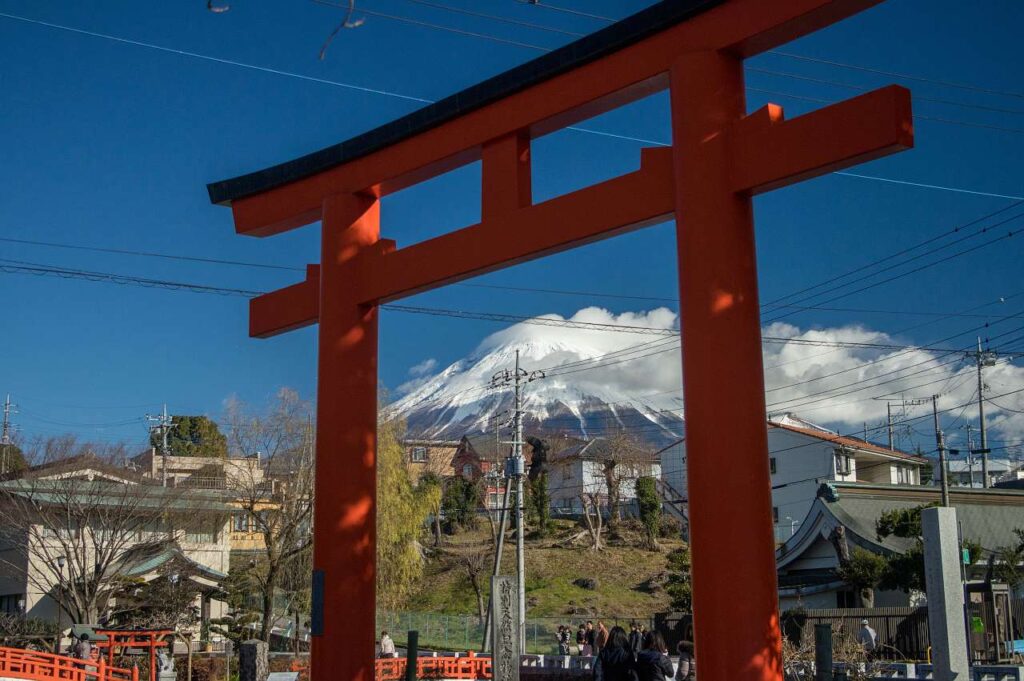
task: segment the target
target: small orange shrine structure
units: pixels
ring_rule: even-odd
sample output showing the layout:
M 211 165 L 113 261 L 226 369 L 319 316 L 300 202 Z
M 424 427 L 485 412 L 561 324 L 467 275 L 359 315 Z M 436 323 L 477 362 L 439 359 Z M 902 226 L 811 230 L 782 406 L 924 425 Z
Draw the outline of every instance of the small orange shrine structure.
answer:
M 379 304 L 674 218 L 677 230 L 691 531 L 694 625 L 702 681 L 782 681 L 752 196 L 913 146 L 910 92 L 898 86 L 885 87 L 787 121 L 779 105 L 746 111 L 743 60 L 840 21 L 880 0 L 665 0 L 595 33 L 350 140 L 258 172 L 209 185 L 211 201 L 231 208 L 237 234 L 265 237 L 320 221 L 321 263 L 308 266 L 305 281 L 251 300 L 249 335 L 263 338 L 319 322 L 312 674 L 316 680 L 370 681 L 374 674 L 375 614 L 375 529 L 378 327 Z M 665 89 L 670 90 L 672 147 L 641 149 L 636 171 L 537 204 L 532 199 L 530 153 L 531 140 Z M 385 196 L 476 160 L 482 162 L 481 222 L 407 247 L 381 237 L 381 201 Z M 730 463 L 729 494 L 721 492 L 720 462 Z
M 156 662 L 158 649 L 169 647 L 170 643 L 165 639 L 174 634 L 174 630 L 160 629 L 145 630 L 137 629 L 131 630 L 95 629 L 96 633 L 107 638 L 97 640 L 94 644 L 101 658 L 105 657 L 107 665 L 112 667 L 115 657 L 122 654 L 128 649 L 132 648 L 148 651 L 150 678 L 155 679 L 154 671 L 157 667 Z

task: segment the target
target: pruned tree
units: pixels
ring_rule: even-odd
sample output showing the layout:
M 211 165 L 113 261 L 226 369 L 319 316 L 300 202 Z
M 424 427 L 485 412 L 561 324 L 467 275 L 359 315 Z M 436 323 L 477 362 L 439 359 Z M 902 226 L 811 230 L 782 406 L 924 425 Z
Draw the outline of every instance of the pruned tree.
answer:
M 489 589 L 488 576 L 492 567 L 493 558 L 491 553 L 485 549 L 475 549 L 459 556 L 459 563 L 464 570 L 476 597 L 480 625 L 484 626 L 486 614 L 486 600 L 485 595 Z
M 692 596 L 691 557 L 689 547 L 684 547 L 673 551 L 668 556 L 668 564 L 669 576 L 666 590 L 671 599 L 671 607 L 675 610 L 686 612 L 692 612 Z
M 856 590 L 858 607 L 867 608 L 874 608 L 875 590 L 886 575 L 889 566 L 887 561 L 884 557 L 859 547 L 855 547 L 846 562 L 841 564 L 838 573 L 841 578 Z
M 655 478 L 648 476 L 642 476 L 636 479 L 636 490 L 640 519 L 644 527 L 645 540 L 647 548 L 653 551 L 658 550 L 658 538 L 661 528 L 661 501 L 657 491 Z
M 306 560 L 312 545 L 312 518 L 314 483 L 314 448 L 311 405 L 290 389 L 282 387 L 271 406 L 262 413 L 254 412 L 238 401 L 229 404 L 230 442 L 234 454 L 250 459 L 256 456 L 262 466 L 234 466 L 226 477 L 228 486 L 262 540 L 258 559 L 251 564 L 250 575 L 262 600 L 262 618 L 259 639 L 269 641 L 276 616 L 275 597 L 289 568 Z
M 591 549 L 595 551 L 599 551 L 603 549 L 602 537 L 603 525 L 602 506 L 601 494 L 593 492 L 585 492 L 580 495 L 584 520 L 591 539 Z
M 0 483 L 0 540 L 6 550 L 0 553 L 0 569 L 23 576 L 38 592 L 50 594 L 73 621 L 95 622 L 108 610 L 111 600 L 124 585 L 124 576 L 140 556 L 171 544 L 191 527 L 210 520 L 205 513 L 198 513 L 180 491 L 154 485 L 86 479 L 69 476 L 52 478 L 21 478 Z
M 607 497 L 608 517 L 609 529 L 614 531 L 622 518 L 622 486 L 625 481 L 651 474 L 653 458 L 651 453 L 635 441 L 633 437 L 626 433 L 618 433 L 607 438 L 600 452 L 601 462 Z

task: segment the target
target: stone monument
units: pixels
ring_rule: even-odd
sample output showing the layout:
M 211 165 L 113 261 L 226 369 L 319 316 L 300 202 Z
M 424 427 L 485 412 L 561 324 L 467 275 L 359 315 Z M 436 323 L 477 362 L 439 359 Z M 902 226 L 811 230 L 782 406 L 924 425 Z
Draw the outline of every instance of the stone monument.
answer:
M 520 635 L 518 623 L 517 584 L 514 578 L 506 576 L 494 576 L 491 581 L 492 591 L 492 609 L 491 618 L 493 650 L 492 664 L 493 681 L 519 681 L 520 661 Z
M 924 547 L 925 574 L 928 606 L 928 617 L 932 651 L 933 677 L 937 681 L 967 681 L 970 677 L 966 629 L 964 618 L 964 591 L 961 574 L 961 564 L 962 556 L 959 537 L 956 508 L 947 507 L 924 508 L 921 513 Z

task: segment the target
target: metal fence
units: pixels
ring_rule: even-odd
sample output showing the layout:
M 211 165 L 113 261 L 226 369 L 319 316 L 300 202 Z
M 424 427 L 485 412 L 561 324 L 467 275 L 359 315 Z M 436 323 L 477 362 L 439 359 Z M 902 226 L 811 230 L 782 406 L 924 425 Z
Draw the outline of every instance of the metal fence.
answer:
M 377 611 L 377 630 L 387 630 L 399 647 L 405 644 L 407 631 L 414 630 L 419 631 L 419 644 L 421 648 L 445 651 L 459 651 L 480 650 L 485 632 L 478 616 L 430 613 Z M 531 654 L 558 654 L 557 632 L 560 625 L 570 626 L 570 650 L 575 653 L 575 635 L 578 625 L 589 620 L 597 622 L 599 618 L 595 616 L 577 616 L 526 618 L 526 651 Z M 599 617 L 609 629 L 616 625 L 628 628 L 632 621 L 651 629 L 654 625 L 652 618 L 612 617 Z
M 799 613 L 791 613 L 784 617 L 783 624 L 785 635 L 794 642 L 808 645 L 813 642 L 814 624 L 831 624 L 835 646 L 843 639 L 855 643 L 863 619 L 868 620 L 869 624 L 878 634 L 879 647 L 876 652 L 877 657 L 888 660 L 926 660 L 930 641 L 926 607 L 894 607 L 888 608 L 859 609 L 855 608 L 810 610 Z

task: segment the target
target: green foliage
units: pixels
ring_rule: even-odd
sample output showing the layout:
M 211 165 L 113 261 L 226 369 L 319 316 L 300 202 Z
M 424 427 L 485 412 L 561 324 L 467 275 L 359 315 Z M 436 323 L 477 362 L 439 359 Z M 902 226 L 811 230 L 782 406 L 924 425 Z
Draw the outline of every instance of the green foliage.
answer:
M 441 503 L 441 508 L 448 532 L 453 532 L 457 529 L 476 529 L 478 520 L 477 511 L 481 504 L 481 493 L 480 486 L 459 476 L 449 481 L 445 487 Z
M 661 523 L 661 502 L 657 494 L 656 483 L 654 477 L 644 476 L 637 479 L 635 484 L 640 518 L 645 530 L 648 547 L 656 550 Z
M 893 555 L 887 559 L 887 568 L 878 586 L 884 590 L 918 591 L 922 592 L 926 591 L 924 571 L 924 554 L 922 542 L 918 541 L 905 553 Z
M 685 547 L 671 552 L 668 556 L 668 564 L 669 576 L 666 590 L 671 598 L 671 607 L 677 611 L 692 612 L 692 593 L 691 562 L 689 548 Z
M 168 432 L 168 447 L 172 456 L 195 456 L 223 458 L 227 458 L 227 438 L 221 433 L 217 424 L 206 416 L 200 415 L 193 416 L 183 415 L 173 417 L 174 427 Z M 150 437 L 151 445 L 158 448 L 162 445 L 162 439 L 158 432 L 154 431 Z
M 0 445 L 0 470 L 4 473 L 20 473 L 28 468 L 28 463 L 21 448 L 12 443 L 5 445 Z
M 920 473 L 922 485 L 929 485 L 933 482 L 935 471 L 934 464 L 929 461 L 922 466 Z
M 882 513 L 876 523 L 876 531 L 879 541 L 889 536 L 894 536 L 902 538 L 918 538 L 922 535 L 921 522 L 921 511 L 926 508 L 937 506 L 938 502 L 905 509 L 890 509 Z
M 961 544 L 962 548 L 968 550 L 970 564 L 975 564 L 981 559 L 984 549 L 981 544 L 973 540 L 966 539 Z
M 439 490 L 435 487 L 420 489 L 414 488 L 404 461 L 405 452 L 401 442 L 402 423 L 392 421 L 381 424 L 378 429 L 377 458 L 377 600 L 380 607 L 392 610 L 402 604 L 422 574 L 424 567 L 418 540 L 425 520 L 431 509 L 436 506 Z
M 196 601 L 200 592 L 199 585 L 190 579 L 188 574 L 179 573 L 172 569 L 163 569 L 155 578 L 147 582 L 137 582 L 133 585 L 122 589 L 118 596 L 118 611 L 115 615 L 115 619 L 122 628 L 161 628 L 172 629 L 180 633 L 185 633 L 197 628 L 200 620 L 200 613 Z
M 548 489 L 548 477 L 546 472 L 539 474 L 534 480 L 528 480 L 526 487 L 526 512 L 527 516 L 526 525 L 534 529 L 536 537 L 545 537 L 549 533 L 551 525 L 550 502 L 550 495 Z
M 1017 528 L 1013 530 L 1018 540 L 1016 545 L 1000 547 L 997 552 L 997 559 L 994 569 L 995 575 L 999 580 L 1004 582 L 1013 589 L 1019 588 L 1024 582 L 1024 542 L 1024 530 Z
M 888 562 L 884 557 L 856 546 L 851 553 L 850 561 L 839 569 L 839 576 L 849 584 L 859 590 L 864 589 L 874 589 L 883 578 L 888 568 Z

